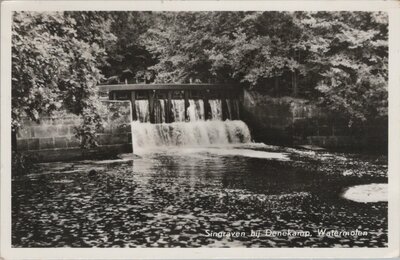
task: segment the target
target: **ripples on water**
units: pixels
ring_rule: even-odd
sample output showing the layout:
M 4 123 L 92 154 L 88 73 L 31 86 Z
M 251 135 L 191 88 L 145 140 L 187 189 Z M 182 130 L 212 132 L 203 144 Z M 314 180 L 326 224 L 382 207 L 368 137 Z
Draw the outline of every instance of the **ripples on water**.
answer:
M 250 247 L 284 247 L 387 246 L 387 203 L 358 203 L 342 199 L 340 195 L 344 189 L 352 185 L 386 181 L 385 168 L 365 160 L 322 152 L 306 152 L 294 149 L 248 143 L 204 146 L 200 147 L 149 147 L 135 150 L 135 155 L 125 155 L 116 160 L 70 162 L 41 164 L 34 174 L 14 179 L 12 188 L 13 196 L 13 246 L 58 247 L 63 246 L 86 247 L 98 246 L 103 247 L 117 246 L 122 247 L 225 247 L 229 246 Z M 235 239 L 205 237 L 205 230 L 250 232 L 263 229 L 284 230 L 290 229 L 315 231 L 319 228 L 349 230 L 358 228 L 369 232 L 367 238 L 327 239 L 315 235 L 309 238 L 255 238 L 247 237 Z M 97 175 L 90 177 L 87 172 L 96 169 Z M 345 170 L 354 173 L 342 175 Z

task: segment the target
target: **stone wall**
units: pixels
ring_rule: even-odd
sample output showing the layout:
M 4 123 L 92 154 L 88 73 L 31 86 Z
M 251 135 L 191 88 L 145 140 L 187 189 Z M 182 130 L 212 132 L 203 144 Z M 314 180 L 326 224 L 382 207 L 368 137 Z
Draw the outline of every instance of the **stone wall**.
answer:
M 17 147 L 18 151 L 29 153 L 37 156 L 40 161 L 72 160 L 83 159 L 98 157 L 111 156 L 120 153 L 127 153 L 132 152 L 131 135 L 131 129 L 130 125 L 131 119 L 131 108 L 130 101 L 102 101 L 103 107 L 102 115 L 104 120 L 104 128 L 97 136 L 99 147 L 93 149 L 85 150 L 80 148 L 80 140 L 75 135 L 75 128 L 81 124 L 81 118 L 73 114 L 60 113 L 52 117 L 42 117 L 40 123 L 26 120 L 22 123 L 22 126 L 17 135 Z
M 387 121 L 373 122 L 363 125 L 354 125 L 350 126 L 348 120 L 344 119 L 342 115 L 329 113 L 329 112 L 320 108 L 308 100 L 288 97 L 284 97 L 276 98 L 253 91 L 244 90 L 242 105 L 242 119 L 250 126 L 254 140 L 271 144 L 286 145 L 298 145 L 302 144 L 315 145 L 328 148 L 347 149 L 364 148 L 373 149 L 385 149 L 387 146 Z

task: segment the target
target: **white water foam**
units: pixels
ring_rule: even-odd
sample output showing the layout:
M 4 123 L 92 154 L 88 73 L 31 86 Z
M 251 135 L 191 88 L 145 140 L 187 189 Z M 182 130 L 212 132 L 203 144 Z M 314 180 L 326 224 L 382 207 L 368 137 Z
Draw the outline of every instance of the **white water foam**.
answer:
M 363 185 L 359 185 L 348 188 L 342 195 L 343 198 L 354 201 L 363 203 L 374 202 L 381 202 L 388 201 L 388 184 L 384 183 L 373 183 L 371 184 Z
M 228 121 L 206 121 L 184 122 L 178 122 L 167 124 L 159 124 L 141 123 L 137 121 L 132 122 L 132 143 L 134 148 L 143 148 L 165 146 L 203 146 L 219 144 L 219 145 L 241 143 L 249 143 L 251 140 L 250 132 L 246 124 L 241 120 L 232 121 L 226 120 Z
M 287 154 L 278 152 L 276 152 L 256 151 L 256 150 L 236 148 L 226 147 L 214 148 L 216 147 L 209 147 L 205 148 L 195 148 L 188 150 L 190 149 L 183 149 L 182 152 L 189 153 L 206 153 L 211 155 L 226 156 L 236 156 L 253 158 L 266 159 L 272 159 L 282 161 L 289 161 L 290 159 Z
M 254 158 L 267 159 L 273 159 L 283 161 L 288 161 L 290 160 L 287 154 L 275 152 L 258 151 L 254 150 L 246 149 L 226 149 L 220 148 L 222 149 L 207 149 L 207 152 L 210 153 L 219 155 L 224 156 L 238 156 Z
M 198 100 L 189 99 L 189 106 L 186 112 L 187 114 L 188 122 L 185 122 L 185 100 L 171 100 L 171 110 L 174 123 L 165 123 L 165 113 L 166 101 L 161 99 L 156 111 L 156 122 L 161 122 L 156 124 L 149 123 L 149 105 L 147 100 L 139 100 L 135 103 L 138 121 L 132 122 L 132 142 L 134 153 L 138 155 L 149 154 L 153 154 L 159 152 L 165 152 L 183 155 L 188 155 L 192 156 L 200 154 L 207 157 L 214 156 L 236 156 L 256 158 L 271 159 L 286 161 L 290 160 L 287 154 L 276 152 L 269 152 L 253 150 L 260 147 L 252 143 L 249 129 L 243 121 L 237 120 L 230 120 L 222 121 L 222 104 L 221 100 L 216 99 L 208 101 L 211 109 L 211 120 L 205 121 L 205 114 L 204 101 L 200 99 Z M 225 99 L 228 110 L 229 118 L 238 117 L 238 102 Z

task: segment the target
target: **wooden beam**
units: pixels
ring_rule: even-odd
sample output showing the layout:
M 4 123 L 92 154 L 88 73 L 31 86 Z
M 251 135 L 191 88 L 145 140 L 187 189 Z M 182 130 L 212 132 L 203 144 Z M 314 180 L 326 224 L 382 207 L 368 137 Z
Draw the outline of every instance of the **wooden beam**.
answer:
M 130 94 L 131 105 L 132 115 L 132 121 L 136 121 L 137 120 L 136 111 L 135 101 L 136 101 L 135 91 L 131 91 Z
M 148 91 L 149 105 L 149 110 L 150 116 L 149 114 L 150 119 L 150 123 L 155 123 L 154 106 L 155 108 L 154 104 L 155 100 L 155 90 L 151 91 Z
M 237 84 L 217 84 L 196 83 L 192 84 L 124 84 L 102 85 L 98 85 L 98 88 L 103 91 L 112 91 L 135 90 L 188 90 L 192 89 L 196 90 L 209 89 L 211 90 L 216 89 L 240 89 L 241 87 Z
M 172 97 L 172 92 L 170 89 L 167 93 L 167 97 L 166 114 L 166 123 L 170 123 L 174 121 L 173 120 L 172 115 L 173 117 L 172 108 L 172 101 L 171 103 Z
M 212 119 L 211 110 L 211 108 L 209 102 L 209 94 L 207 90 L 203 90 L 202 95 L 203 95 L 204 111 L 204 119 L 207 120 Z
M 184 91 L 185 108 L 185 120 L 189 120 L 189 117 L 187 111 L 188 111 L 189 103 L 189 91 L 187 90 Z
M 225 98 L 221 98 L 220 101 L 221 99 L 221 106 L 222 120 L 225 121 L 227 119 L 229 119 L 229 115 L 226 100 L 225 102 Z

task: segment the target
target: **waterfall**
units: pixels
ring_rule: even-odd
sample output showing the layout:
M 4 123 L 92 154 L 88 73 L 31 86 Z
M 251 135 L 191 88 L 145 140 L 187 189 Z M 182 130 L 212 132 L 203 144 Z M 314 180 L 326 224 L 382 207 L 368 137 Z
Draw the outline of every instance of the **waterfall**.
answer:
M 165 110 L 166 105 L 165 105 L 167 102 L 167 100 L 160 100 L 160 105 L 162 113 L 160 114 L 162 115 L 161 122 L 164 123 L 166 122 L 166 108 Z
M 227 118 L 231 120 L 236 120 L 240 118 L 239 113 L 239 101 L 236 99 L 226 99 L 225 101 L 227 110 L 226 113 Z
M 222 105 L 221 100 L 209 100 L 209 102 L 211 109 L 212 120 L 222 120 Z
M 204 104 L 203 100 L 189 100 L 189 106 L 187 111 L 188 117 L 190 122 L 195 121 L 203 120 L 205 119 L 204 110 Z
M 183 122 L 188 121 L 192 122 L 196 121 L 209 119 L 214 120 L 222 120 L 227 119 L 232 120 L 236 120 L 240 119 L 239 112 L 239 101 L 235 99 L 234 100 L 228 99 L 224 99 L 224 108 L 221 100 L 215 99 L 208 100 L 209 108 L 208 106 L 207 118 L 205 114 L 205 105 L 202 99 L 197 100 L 189 99 L 188 101 L 189 105 L 185 111 L 185 100 L 171 100 L 171 105 L 167 107 L 168 101 L 165 99 L 159 99 L 154 102 L 153 110 L 150 111 L 149 100 L 136 100 L 135 103 L 136 116 L 137 120 L 144 123 L 149 122 L 158 123 L 176 122 Z
M 166 111 L 165 109 L 166 105 L 165 105 L 167 101 L 163 99 L 159 99 L 161 100 L 157 100 L 157 102 L 155 102 L 154 110 L 155 122 L 156 123 L 165 123 L 166 121 Z
M 132 142 L 134 148 L 138 148 L 164 146 L 187 146 L 222 145 L 240 143 L 247 143 L 251 141 L 251 137 L 250 132 L 247 126 L 244 122 L 239 120 L 231 121 L 216 121 L 175 122 L 168 124 L 161 124 L 141 123 L 136 121 L 132 122 Z
M 175 122 L 184 122 L 185 120 L 185 101 L 183 100 L 171 100 L 172 106 L 172 113 L 174 121 Z
M 135 102 L 135 106 L 137 119 L 141 122 L 148 122 L 150 121 L 150 117 L 149 106 L 148 100 L 136 100 Z
M 252 142 L 250 132 L 247 126 L 244 122 L 239 120 L 239 105 L 238 100 L 225 99 L 224 103 L 218 99 L 208 100 L 208 104 L 207 113 L 211 114 L 206 117 L 205 112 L 205 105 L 203 99 L 188 99 L 188 106 L 185 110 L 185 100 L 182 99 L 178 100 L 173 99 L 170 103 L 165 99 L 159 99 L 154 102 L 153 110 L 151 112 L 148 100 L 136 100 L 135 105 L 137 121 L 132 122 L 132 142 L 134 149 L 141 148 L 164 146 L 199 146 L 222 145 L 244 143 Z M 226 118 L 226 121 L 221 121 Z

